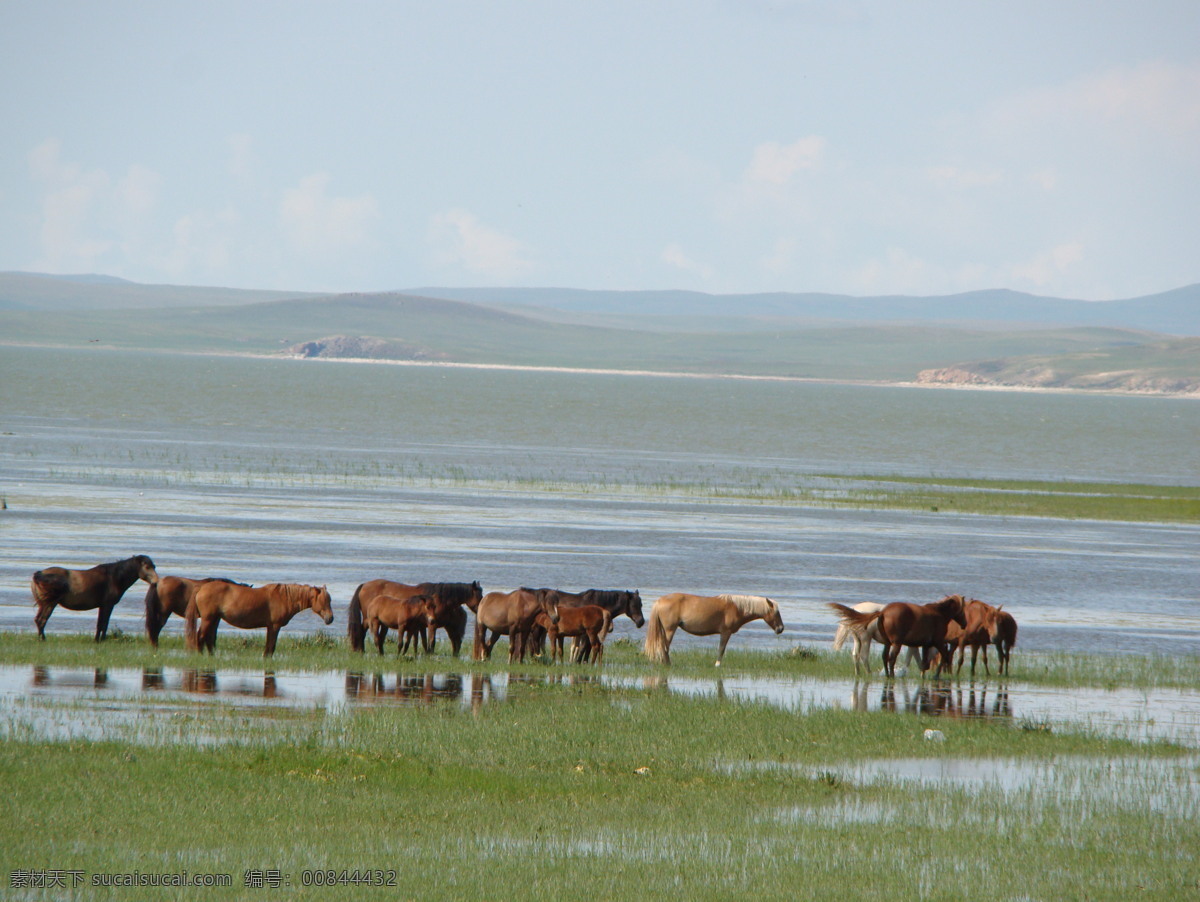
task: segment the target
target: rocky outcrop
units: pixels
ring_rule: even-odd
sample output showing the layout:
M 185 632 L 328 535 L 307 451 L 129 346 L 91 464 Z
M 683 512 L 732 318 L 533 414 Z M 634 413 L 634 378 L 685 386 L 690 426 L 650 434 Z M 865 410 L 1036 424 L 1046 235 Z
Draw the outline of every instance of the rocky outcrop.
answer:
M 423 346 L 404 342 L 368 337 L 359 337 L 339 335 L 296 344 L 288 349 L 288 353 L 304 358 L 324 358 L 432 361 L 447 359 L 447 355 Z
M 1149 394 L 1200 395 L 1200 378 L 1164 376 L 1137 370 L 1089 373 L 1063 374 L 1048 366 L 1006 367 L 995 361 L 976 363 L 920 371 L 915 381 L 920 384 L 956 386 L 988 386 L 1002 388 L 1045 388 L 1091 390 Z

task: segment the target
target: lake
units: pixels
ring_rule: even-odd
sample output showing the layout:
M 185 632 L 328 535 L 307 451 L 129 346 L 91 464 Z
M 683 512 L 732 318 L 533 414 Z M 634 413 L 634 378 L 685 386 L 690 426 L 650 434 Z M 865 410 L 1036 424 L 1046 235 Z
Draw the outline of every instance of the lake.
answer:
M 778 499 L 719 498 L 719 490 L 764 492 L 830 482 L 831 475 L 918 475 L 1195 484 L 1200 466 L 1200 404 L 1186 399 L 1022 392 L 985 392 L 780 381 L 500 370 L 0 347 L 0 489 L 9 509 L 0 512 L 0 630 L 32 630 L 29 575 L 50 564 L 83 567 L 141 552 L 153 556 L 160 573 L 328 584 L 339 620 L 327 629 L 312 615 L 300 615 L 287 630 L 344 630 L 344 609 L 356 584 L 381 575 L 407 581 L 479 579 L 487 589 L 533 586 L 639 588 L 647 604 L 668 590 L 767 594 L 779 601 L 788 630 L 780 637 L 753 624 L 730 644 L 771 648 L 829 641 L 835 624 L 828 601 L 931 601 L 955 591 L 1005 605 L 1022 625 L 1017 649 L 1184 654 L 1200 653 L 1200 526 L 804 507 Z M 112 627 L 140 632 L 142 587 L 134 587 L 113 614 Z M 56 610 L 48 631 L 92 632 L 95 616 Z M 617 635 L 638 633 L 624 618 Z

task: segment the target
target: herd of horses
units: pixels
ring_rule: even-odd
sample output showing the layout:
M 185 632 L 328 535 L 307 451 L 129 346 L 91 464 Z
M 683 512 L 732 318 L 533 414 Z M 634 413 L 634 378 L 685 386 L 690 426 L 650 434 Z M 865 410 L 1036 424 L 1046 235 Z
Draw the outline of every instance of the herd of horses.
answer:
M 778 634 L 785 630 L 777 603 L 765 596 L 730 594 L 707 596 L 673 592 L 658 598 L 644 619 L 639 591 L 591 589 L 577 593 L 547 588 L 522 587 L 509 592 L 484 592 L 480 583 L 431 582 L 412 585 L 376 578 L 358 585 L 349 603 L 347 631 L 351 649 L 363 652 L 368 632 L 381 656 L 389 631 L 395 631 L 398 654 L 435 651 L 438 629 L 445 631 L 455 657 L 460 653 L 470 611 L 474 616 L 473 659 L 487 660 L 500 636 L 508 637 L 510 663 L 541 655 L 548 643 L 552 662 L 565 658 L 564 639 L 572 638 L 571 661 L 600 664 L 614 618 L 625 614 L 638 627 L 646 626 L 645 655 L 653 662 L 670 664 L 669 648 L 678 629 L 697 636 L 720 635 L 716 666 L 720 666 L 730 637 L 750 621 L 761 619 Z M 150 585 L 145 598 L 145 624 L 149 642 L 157 649 L 160 633 L 172 614 L 184 619 L 186 646 L 193 651 L 214 653 L 220 622 L 244 629 L 267 629 L 264 657 L 273 655 L 279 631 L 301 611 L 311 610 L 328 624 L 335 620 L 327 587 L 275 582 L 257 587 L 223 578 L 159 577 L 149 556 L 137 555 L 82 571 L 52 567 L 33 573 L 31 589 L 37 608 L 35 622 L 40 639 L 56 605 L 75 611 L 98 610 L 95 641 L 104 640 L 112 609 L 139 578 Z M 936 676 L 951 666 L 957 648 L 961 670 L 967 646 L 972 649 L 971 674 L 981 649 L 988 674 L 987 647 L 996 646 L 1001 674 L 1007 674 L 1009 655 L 1016 638 L 1016 622 L 1009 613 L 978 600 L 952 595 L 925 606 L 907 603 L 845 605 L 830 603 L 841 621 L 833 646 L 840 649 L 847 637 L 853 638 L 856 675 L 867 663 L 871 641 L 882 643 L 885 674 L 894 678 L 899 654 L 906 646 L 923 673 L 936 663 Z

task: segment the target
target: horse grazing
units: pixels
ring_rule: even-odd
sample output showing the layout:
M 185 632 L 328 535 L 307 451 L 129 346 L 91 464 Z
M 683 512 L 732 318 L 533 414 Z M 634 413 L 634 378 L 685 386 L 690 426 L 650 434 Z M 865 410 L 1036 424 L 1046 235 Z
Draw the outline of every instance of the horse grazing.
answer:
M 272 657 L 280 629 L 302 610 L 311 609 L 328 624 L 333 622 L 331 599 L 326 587 L 297 584 L 270 583 L 257 588 L 218 580 L 201 585 L 187 607 L 185 630 L 187 647 L 194 650 L 214 652 L 218 626 L 221 619 L 241 629 L 267 628 L 267 634 L 263 657 Z
M 52 567 L 34 572 L 31 582 L 32 596 L 38 608 L 35 620 L 39 638 L 45 639 L 44 628 L 54 608 L 59 605 L 78 612 L 99 608 L 95 638 L 96 643 L 105 639 L 112 610 L 132 584 L 140 578 L 152 585 L 159 580 L 152 561 L 147 555 L 137 555 L 129 558 L 83 570 L 71 570 L 60 567 Z
M 855 672 L 857 676 L 861 665 L 864 671 L 869 672 L 869 653 L 871 640 L 863 635 L 862 631 L 853 629 L 846 621 L 839 621 L 833 642 L 833 648 L 836 652 L 841 649 L 847 638 L 851 638 L 853 643 L 852 653 L 855 663 Z M 862 602 L 853 606 L 853 610 L 860 613 L 875 613 L 881 611 L 886 605 L 881 603 L 869 602 Z M 920 665 L 919 654 L 916 649 L 910 647 L 906 661 L 906 665 L 916 664 Z
M 992 637 L 992 641 L 996 648 L 999 659 L 998 673 L 1002 675 L 1008 675 L 1011 650 L 1015 644 L 1017 636 L 1017 623 L 1014 616 L 998 607 Z
M 965 626 L 962 595 L 950 595 L 932 604 L 920 605 L 902 602 L 892 602 L 876 613 L 862 613 L 840 604 L 830 603 L 830 607 L 839 612 L 842 620 L 851 630 L 860 632 L 865 638 L 878 641 L 885 645 L 884 662 L 885 675 L 895 678 L 895 663 L 901 648 L 908 646 L 922 649 L 923 670 L 929 663 L 928 653 L 942 651 L 937 673 L 951 661 L 951 653 L 945 638 L 949 623 L 956 622 L 960 627 Z
M 365 622 L 375 598 L 383 594 L 402 599 L 408 599 L 418 595 L 426 595 L 433 598 L 436 611 L 428 616 L 426 647 L 430 652 L 436 648 L 436 629 L 445 629 L 451 643 L 453 655 L 458 656 L 466 629 L 467 617 L 463 605 L 475 610 L 483 594 L 480 582 L 464 583 L 428 582 L 415 585 L 410 585 L 383 579 L 375 579 L 359 585 L 351 598 L 348 614 L 348 636 L 352 650 L 363 651 L 365 642 Z
M 188 605 L 201 585 L 213 581 L 234 582 L 223 578 L 192 579 L 168 575 L 151 584 L 145 597 L 145 616 L 147 636 L 152 646 L 157 650 L 159 636 L 169 617 L 173 613 L 181 618 L 185 618 Z
M 706 636 L 719 633 L 721 637 L 718 656 L 715 666 L 720 666 L 729 638 L 747 623 L 760 618 L 778 634 L 783 632 L 784 626 L 776 602 L 762 596 L 736 595 L 701 596 L 682 593 L 673 593 L 661 597 L 654 602 L 649 619 L 644 649 L 646 655 L 651 661 L 669 664 L 669 648 L 677 628 L 694 635 Z
M 612 629 L 612 616 L 606 609 L 596 605 L 586 605 L 578 607 L 570 607 L 560 604 L 557 608 L 559 618 L 557 623 L 553 622 L 547 613 L 539 612 L 535 618 L 535 624 L 544 630 L 551 647 L 551 661 L 555 662 L 563 658 L 564 637 L 586 638 L 586 653 L 581 653 L 573 646 L 572 661 L 577 662 L 590 659 L 591 664 L 600 665 L 603 655 L 603 642 Z
M 372 635 L 379 654 L 383 654 L 384 639 L 389 628 L 398 631 L 397 654 L 404 654 L 419 641 L 425 654 L 429 652 L 427 632 L 430 617 L 436 612 L 436 604 L 433 598 L 427 595 L 416 595 L 403 599 L 388 595 L 380 595 L 374 597 L 366 624 Z
M 522 587 L 508 593 L 492 592 L 484 596 L 476 607 L 476 616 L 473 651 L 474 660 L 489 660 L 493 648 L 500 635 L 509 635 L 509 663 L 519 661 L 523 663 L 529 646 L 529 634 L 539 613 L 545 614 L 552 623 L 560 621 L 556 599 L 558 593 L 551 589 L 533 589 Z M 489 630 L 493 633 L 489 641 L 487 635 Z

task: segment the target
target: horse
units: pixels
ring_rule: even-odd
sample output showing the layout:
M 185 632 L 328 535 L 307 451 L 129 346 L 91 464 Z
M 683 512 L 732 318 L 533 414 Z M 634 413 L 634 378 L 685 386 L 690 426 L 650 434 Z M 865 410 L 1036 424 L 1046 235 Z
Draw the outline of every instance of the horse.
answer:
M 37 571 L 32 575 L 31 586 L 32 595 L 38 609 L 34 619 L 39 638 L 45 640 L 44 628 L 54 608 L 59 605 L 70 610 L 81 611 L 99 609 L 95 637 L 96 643 L 105 640 L 112 610 L 132 584 L 140 578 L 152 585 L 159 580 L 152 561 L 147 555 L 136 555 L 126 559 L 99 565 L 87 570 L 71 570 L 56 566 Z
M 535 618 L 535 624 L 543 630 L 551 647 L 551 661 L 555 662 L 563 658 L 563 637 L 583 638 L 587 639 L 587 654 L 577 654 L 573 646 L 572 661 L 578 662 L 589 659 L 592 664 L 599 665 L 602 661 L 604 640 L 612 629 L 612 615 L 605 609 L 597 605 L 584 605 L 577 608 L 559 604 L 557 608 L 559 619 L 555 624 L 545 612 L 539 612 Z
M 270 583 L 257 588 L 214 580 L 201 586 L 189 604 L 186 613 L 185 635 L 188 648 L 199 651 L 206 649 L 214 654 L 218 626 L 221 619 L 241 629 L 267 628 L 264 657 L 273 656 L 279 631 L 300 611 L 310 608 L 328 624 L 333 622 L 331 599 L 327 588 L 300 584 Z
M 410 585 L 383 579 L 376 579 L 358 585 L 351 599 L 348 614 L 348 636 L 352 650 L 363 651 L 365 640 L 364 618 L 368 616 L 375 596 L 384 595 L 405 599 L 418 595 L 428 595 L 434 599 L 436 610 L 428 619 L 427 648 L 432 652 L 436 646 L 436 629 L 444 628 L 451 643 L 453 655 L 457 657 L 466 631 L 467 617 L 463 605 L 475 610 L 483 594 L 480 582 L 464 583 L 425 583 Z
M 955 673 L 960 673 L 964 662 L 966 649 L 969 645 L 972 651 L 971 675 L 974 676 L 980 648 L 982 649 L 985 673 L 990 676 L 987 648 L 991 645 L 998 609 L 977 599 L 969 599 L 964 606 L 965 625 L 960 629 L 955 623 L 948 626 L 946 639 L 955 643 L 958 651 L 958 660 Z
M 557 591 L 559 607 L 578 607 L 588 605 L 603 607 L 613 619 L 622 614 L 628 616 L 638 628 L 642 627 L 645 621 L 642 612 L 640 592 L 636 590 L 603 590 L 592 588 L 579 593 Z M 572 648 L 572 660 L 579 660 L 590 655 L 589 640 L 586 634 L 574 638 Z M 530 637 L 534 654 L 541 654 L 545 632 L 542 627 L 535 625 Z
M 425 653 L 429 651 L 427 631 L 430 616 L 436 612 L 436 605 L 432 597 L 427 595 L 415 595 L 405 599 L 387 595 L 378 595 L 373 600 L 369 615 L 366 619 L 366 625 L 372 634 L 378 651 L 381 656 L 388 627 L 398 631 L 398 654 L 403 654 L 419 640 Z
M 1012 648 L 1015 644 L 1017 636 L 1017 622 L 1011 614 L 998 607 L 992 637 L 992 641 L 996 648 L 999 659 L 998 674 L 1007 676 L 1009 672 L 1009 663 Z
M 151 584 L 145 597 L 145 616 L 147 636 L 152 646 L 158 648 L 160 633 L 172 613 L 182 618 L 186 616 L 187 606 L 201 585 L 213 581 L 234 582 L 223 578 L 192 579 L 168 575 Z
M 829 603 L 830 607 L 839 612 L 842 620 L 852 630 L 888 646 L 884 654 L 884 668 L 886 676 L 895 678 L 895 663 L 902 646 L 912 646 L 926 650 L 941 650 L 943 655 L 938 667 L 937 676 L 952 658 L 946 642 L 946 634 L 950 621 L 965 627 L 962 595 L 949 595 L 935 603 L 920 605 L 902 602 L 892 602 L 876 613 L 862 613 L 837 603 Z M 923 671 L 930 661 L 923 653 Z
M 476 616 L 473 651 L 474 660 L 488 660 L 494 645 L 500 635 L 509 635 L 509 662 L 524 661 L 529 643 L 529 633 L 539 613 L 544 613 L 554 624 L 560 620 L 556 601 L 557 591 L 550 589 L 533 589 L 522 587 L 508 593 L 492 592 L 484 596 L 475 609 Z M 486 638 L 489 630 L 493 632 L 490 641 Z
M 852 654 L 855 661 L 855 674 L 859 674 L 860 664 L 864 671 L 869 671 L 869 653 L 871 641 L 859 632 L 854 630 L 844 621 L 839 621 L 833 642 L 833 650 L 838 651 L 843 646 L 847 637 L 851 638 L 853 642 Z M 882 610 L 886 604 L 871 602 L 862 602 L 853 606 L 853 610 L 860 613 L 874 613 Z M 920 668 L 919 654 L 916 649 L 910 647 L 906 660 L 906 665 L 917 663 Z
M 760 618 L 778 634 L 782 633 L 784 626 L 776 603 L 765 596 L 735 595 L 702 596 L 683 593 L 672 593 L 661 597 L 654 602 L 648 622 L 644 653 L 652 661 L 669 665 L 669 648 L 677 629 L 682 628 L 690 634 L 704 636 L 719 633 L 721 637 L 718 655 L 715 665 L 720 667 L 729 638 L 747 623 Z

